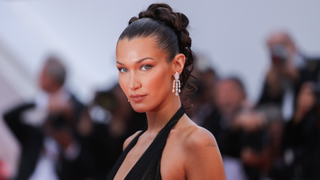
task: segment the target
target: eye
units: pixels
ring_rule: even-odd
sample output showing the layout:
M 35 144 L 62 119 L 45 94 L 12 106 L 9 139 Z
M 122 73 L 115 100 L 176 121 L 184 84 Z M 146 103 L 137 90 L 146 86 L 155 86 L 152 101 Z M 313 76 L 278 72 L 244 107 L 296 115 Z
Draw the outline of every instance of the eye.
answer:
M 122 73 L 128 72 L 129 70 L 125 68 L 118 68 L 118 70 Z
M 141 68 L 141 70 L 146 71 L 152 68 L 154 66 L 148 65 L 143 65 Z

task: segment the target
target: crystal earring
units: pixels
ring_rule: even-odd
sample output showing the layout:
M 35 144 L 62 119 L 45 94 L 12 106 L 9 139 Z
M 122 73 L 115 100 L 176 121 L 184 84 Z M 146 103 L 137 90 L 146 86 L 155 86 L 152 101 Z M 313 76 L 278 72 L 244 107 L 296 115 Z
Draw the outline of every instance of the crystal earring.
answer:
M 177 71 L 174 76 L 175 80 L 173 80 L 173 87 L 172 92 L 175 92 L 174 90 L 176 89 L 176 93 L 175 94 L 177 97 L 181 91 L 180 88 L 181 87 L 179 77 L 179 75 Z

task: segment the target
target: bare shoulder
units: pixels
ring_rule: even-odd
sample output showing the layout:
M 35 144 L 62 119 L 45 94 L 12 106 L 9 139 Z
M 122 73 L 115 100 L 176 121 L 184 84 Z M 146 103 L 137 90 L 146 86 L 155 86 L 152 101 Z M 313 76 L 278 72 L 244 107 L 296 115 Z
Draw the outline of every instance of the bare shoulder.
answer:
M 181 139 L 185 150 L 191 151 L 195 150 L 198 151 L 200 147 L 201 148 L 208 147 L 213 147 L 218 148 L 215 138 L 208 130 L 200 126 L 199 126 L 195 123 L 187 116 L 185 116 L 184 119 L 184 125 L 181 125 L 181 128 L 179 128 L 179 134 L 181 135 L 182 139 Z
M 225 179 L 225 175 L 223 163 L 222 159 L 217 142 L 211 132 L 197 125 L 192 125 L 185 131 L 186 135 L 184 139 L 185 159 L 185 174 L 187 175 L 187 179 Z
M 142 131 L 140 130 L 130 136 L 124 141 L 123 146 L 123 152 L 126 148 L 134 138 L 135 137 Z
M 184 143 L 186 147 L 186 150 L 191 151 L 199 151 L 199 147 L 201 149 L 205 148 L 205 149 L 209 147 L 218 149 L 218 145 L 214 137 L 211 132 L 210 132 L 206 129 L 202 127 L 195 125 L 196 126 L 189 127 Z

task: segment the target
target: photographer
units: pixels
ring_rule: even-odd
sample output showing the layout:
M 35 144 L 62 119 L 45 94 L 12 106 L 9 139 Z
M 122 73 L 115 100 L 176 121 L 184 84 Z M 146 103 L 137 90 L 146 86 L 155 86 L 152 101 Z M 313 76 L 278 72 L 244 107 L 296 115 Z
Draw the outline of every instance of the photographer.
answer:
M 253 109 L 252 108 L 246 94 L 245 88 L 241 80 L 237 77 L 229 77 L 221 80 L 217 83 L 215 91 L 215 102 L 217 106 L 217 110 L 207 117 L 211 118 L 211 122 L 205 126 L 211 132 L 212 132 L 217 140 L 223 158 L 225 170 L 228 179 L 235 179 L 239 180 L 244 179 L 259 179 L 260 174 L 259 171 L 262 168 L 264 159 L 264 148 L 267 141 L 265 127 L 266 123 L 264 117 Z
M 70 112 L 55 111 L 51 111 L 48 115 L 44 124 L 43 129 L 45 134 L 53 138 L 58 145 L 59 153 L 55 161 L 55 171 L 57 174 L 59 180 L 82 180 L 93 179 L 94 175 L 94 162 L 92 156 L 88 147 L 83 145 L 76 137 L 75 133 L 72 128 L 68 122 L 73 118 L 73 109 L 70 108 Z
M 271 65 L 267 73 L 262 92 L 258 102 L 258 106 L 265 104 L 276 104 L 282 108 L 282 113 L 285 119 L 286 120 L 291 119 L 293 110 L 293 105 L 296 100 L 297 93 L 303 83 L 307 81 L 313 81 L 315 82 L 319 80 L 320 64 L 320 59 L 306 57 L 297 47 L 288 33 L 284 32 L 278 32 L 271 34 L 267 41 L 267 46 L 269 50 L 271 62 Z
M 320 157 L 319 155 L 320 147 L 319 143 L 320 139 L 320 107 L 320 87 L 318 83 L 307 82 L 302 85 L 297 97 L 294 116 L 287 124 L 285 128 L 284 138 L 283 143 L 284 162 L 286 166 L 290 169 L 292 178 L 305 179 L 320 179 L 320 173 L 318 169 L 317 169 L 320 165 Z
M 61 60 L 55 56 L 48 56 L 45 61 L 38 77 L 38 85 L 41 90 L 38 94 L 35 99 L 28 102 L 22 102 L 6 111 L 3 115 L 4 121 L 17 140 L 21 147 L 21 153 L 19 161 L 19 165 L 15 179 L 16 180 L 23 180 L 30 179 L 34 180 L 39 179 L 56 179 L 58 178 L 55 171 L 55 157 L 58 152 L 56 151 L 57 145 L 53 138 L 44 133 L 43 129 L 43 125 L 46 121 L 48 116 L 53 112 L 65 113 L 73 117 L 67 119 L 67 123 L 72 130 L 78 122 L 83 105 L 73 94 L 68 91 L 64 85 L 67 77 L 67 69 Z M 47 173 L 42 173 L 44 171 Z

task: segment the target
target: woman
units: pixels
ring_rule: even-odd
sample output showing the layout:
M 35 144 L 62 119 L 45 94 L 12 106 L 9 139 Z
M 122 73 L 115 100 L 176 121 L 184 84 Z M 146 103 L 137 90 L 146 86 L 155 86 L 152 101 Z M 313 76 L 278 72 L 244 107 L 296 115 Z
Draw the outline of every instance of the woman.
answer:
M 124 142 L 122 154 L 110 173 L 108 179 L 122 180 L 123 179 L 137 180 L 144 179 L 152 180 L 165 179 L 172 179 L 176 180 L 183 179 L 216 179 L 220 180 L 225 178 L 224 170 L 222 160 L 217 144 L 212 134 L 203 128 L 199 127 L 185 114 L 185 110 L 181 102 L 179 94 L 184 87 L 190 75 L 193 64 L 193 53 L 190 48 L 192 43 L 187 28 L 189 21 L 187 17 L 181 13 L 173 12 L 170 6 L 166 4 L 151 4 L 147 10 L 140 13 L 138 18 L 134 17 L 129 21 L 129 25 L 120 36 L 116 47 L 117 67 L 119 70 L 119 82 L 122 89 L 126 95 L 134 110 L 138 112 L 146 112 L 148 123 L 146 130 L 136 132 Z

